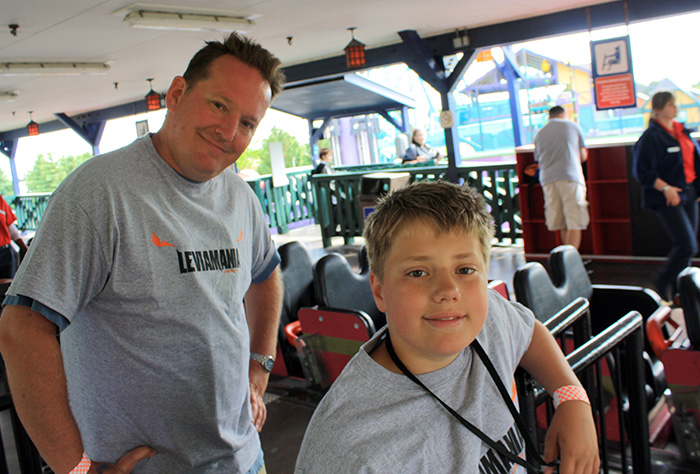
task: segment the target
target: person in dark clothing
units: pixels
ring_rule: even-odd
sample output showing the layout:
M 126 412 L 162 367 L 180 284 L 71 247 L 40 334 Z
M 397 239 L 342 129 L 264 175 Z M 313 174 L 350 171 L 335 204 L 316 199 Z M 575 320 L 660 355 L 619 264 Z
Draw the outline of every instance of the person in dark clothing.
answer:
M 652 116 L 648 127 L 633 148 L 634 163 L 633 168 L 634 176 L 643 187 L 642 206 L 655 212 L 671 240 L 672 246 L 666 262 L 654 280 L 655 289 L 664 300 L 671 301 L 676 292 L 676 277 L 689 263 L 698 250 L 697 236 L 698 218 L 698 198 L 700 186 L 700 149 L 697 142 L 690 137 L 690 131 L 674 119 L 677 113 L 677 109 L 673 95 L 669 92 L 657 92 L 652 98 Z

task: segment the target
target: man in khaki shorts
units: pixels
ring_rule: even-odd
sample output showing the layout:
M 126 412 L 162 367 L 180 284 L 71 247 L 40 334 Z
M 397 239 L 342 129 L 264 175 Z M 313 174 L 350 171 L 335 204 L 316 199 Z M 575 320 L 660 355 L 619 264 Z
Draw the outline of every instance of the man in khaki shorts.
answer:
M 549 231 L 560 231 L 561 243 L 571 245 L 578 249 L 580 247 L 582 231 L 587 228 L 589 221 L 588 204 L 586 198 L 586 187 L 581 164 L 588 158 L 582 131 L 579 125 L 565 118 L 565 110 L 560 106 L 554 106 L 549 111 L 549 121 L 537 134 L 534 141 L 535 147 L 535 160 L 539 163 L 540 179 L 544 194 L 546 223 Z

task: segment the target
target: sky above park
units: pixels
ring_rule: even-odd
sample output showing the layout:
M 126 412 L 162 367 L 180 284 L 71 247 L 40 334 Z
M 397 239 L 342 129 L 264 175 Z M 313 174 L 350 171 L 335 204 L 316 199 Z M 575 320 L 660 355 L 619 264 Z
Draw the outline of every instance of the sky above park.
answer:
M 700 63 L 693 54 L 700 42 L 700 12 L 655 20 L 631 25 L 527 42 L 516 47 L 524 47 L 534 52 L 563 62 L 590 67 L 590 41 L 630 35 L 635 81 L 642 84 L 669 78 L 682 88 L 688 88 L 700 82 Z M 32 168 L 37 156 L 51 154 L 54 158 L 91 152 L 91 148 L 71 131 L 66 130 L 20 139 L 15 157 L 18 177 L 22 180 Z M 165 115 L 164 110 L 142 116 L 121 118 L 107 124 L 100 147 L 100 152 L 104 153 L 128 144 L 136 138 L 136 121 L 148 120 L 150 131 L 158 131 Z M 270 109 L 259 127 L 252 145 L 256 149 L 274 126 L 278 127 L 297 137 L 300 143 L 308 143 L 308 125 L 305 120 Z M 484 73 L 477 69 L 488 68 L 488 64 L 482 63 L 467 71 L 465 79 L 475 79 Z M 0 167 L 7 177 L 11 177 L 9 160 L 0 160 Z

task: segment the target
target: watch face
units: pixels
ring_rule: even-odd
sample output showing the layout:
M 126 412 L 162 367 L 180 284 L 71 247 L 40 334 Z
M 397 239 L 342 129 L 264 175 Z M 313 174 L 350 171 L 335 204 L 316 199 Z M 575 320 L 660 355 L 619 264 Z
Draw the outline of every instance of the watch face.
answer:
M 265 359 L 263 363 L 262 362 L 263 368 L 270 373 L 274 365 L 274 361 L 269 357 L 265 357 Z
M 255 353 L 251 353 L 251 358 L 261 364 L 264 370 L 270 373 L 274 365 L 274 361 L 273 357 L 259 354 Z

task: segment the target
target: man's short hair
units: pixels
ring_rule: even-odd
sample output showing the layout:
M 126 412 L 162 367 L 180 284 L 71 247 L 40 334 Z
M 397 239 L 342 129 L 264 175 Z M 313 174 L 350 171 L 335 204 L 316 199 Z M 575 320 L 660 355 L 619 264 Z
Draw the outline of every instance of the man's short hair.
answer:
M 319 157 L 320 159 L 324 159 L 326 155 L 327 155 L 332 152 L 331 151 L 329 148 L 325 147 L 324 147 L 319 150 Z
M 281 69 L 281 61 L 258 43 L 251 39 L 233 32 L 223 42 L 215 41 L 207 41 L 205 46 L 193 56 L 183 76 L 189 85 L 193 85 L 197 82 L 207 78 L 209 73 L 209 67 L 214 60 L 225 55 L 232 55 L 246 64 L 258 70 L 271 87 L 272 98 L 280 93 L 284 85 L 285 77 Z
M 463 187 L 449 182 L 439 181 L 435 182 L 418 182 L 396 190 L 380 199 L 376 206 L 376 210 L 370 214 L 366 222 L 363 235 L 371 270 L 382 280 L 386 258 L 397 235 L 407 225 L 418 221 L 431 226 L 439 233 L 455 232 L 475 235 L 479 240 L 483 257 L 487 268 L 490 256 L 491 242 L 494 235 L 492 217 L 488 211 L 484 198 L 473 189 L 467 186 Z
M 556 105 L 549 109 L 549 117 L 558 117 L 564 114 L 565 112 L 564 108 L 560 106 Z

